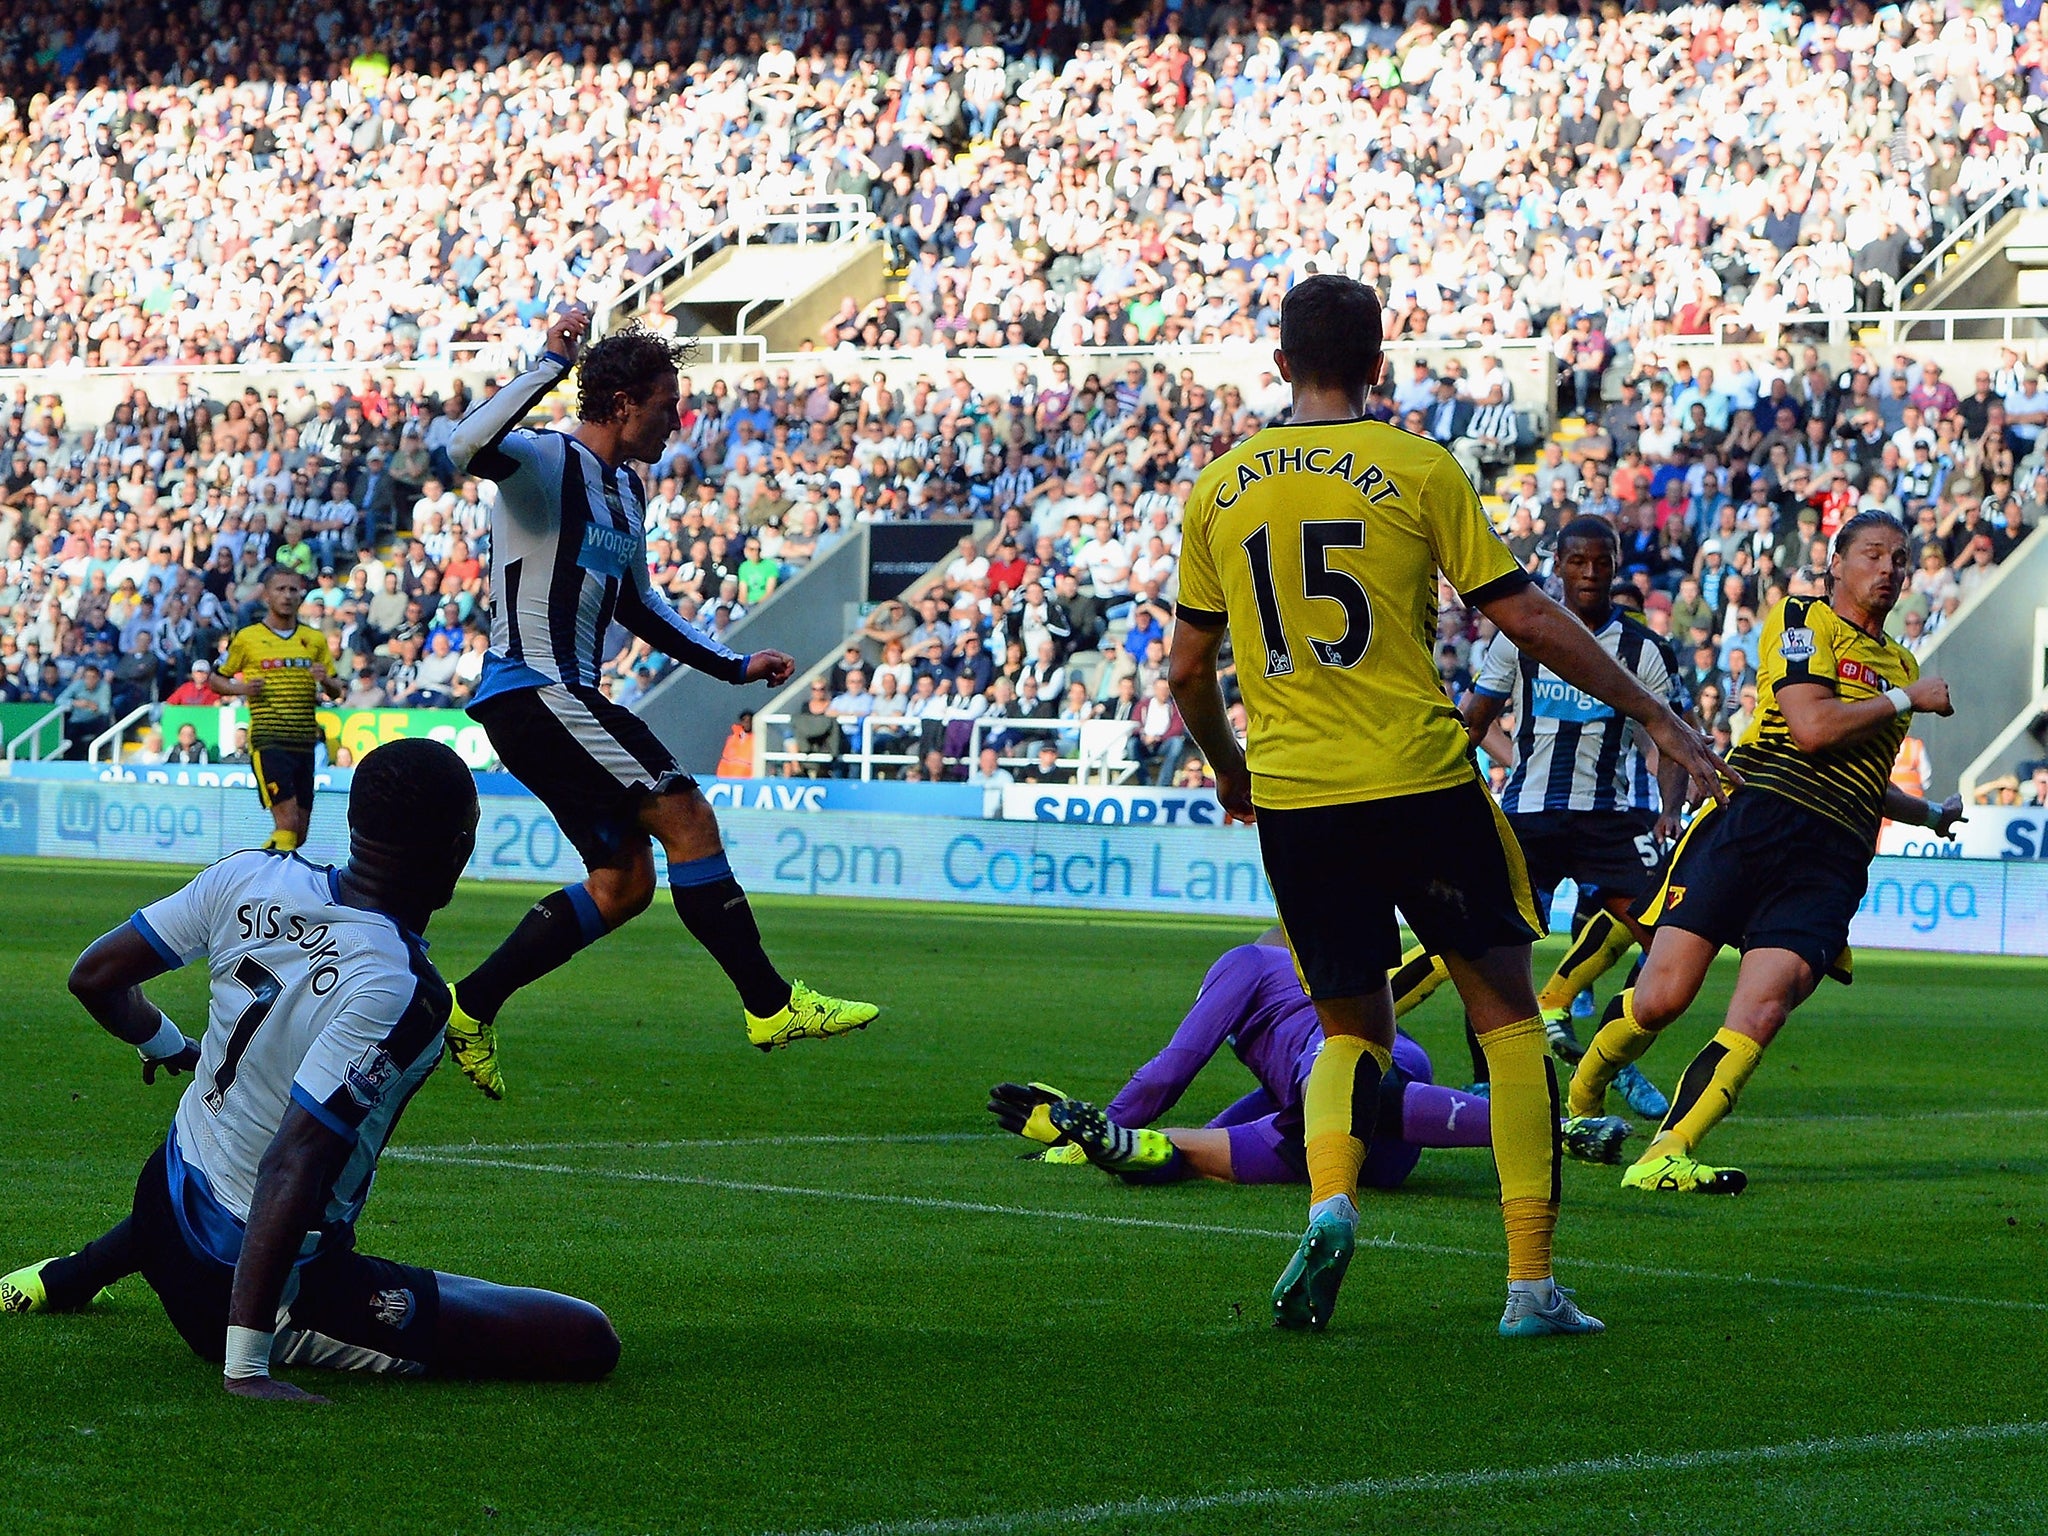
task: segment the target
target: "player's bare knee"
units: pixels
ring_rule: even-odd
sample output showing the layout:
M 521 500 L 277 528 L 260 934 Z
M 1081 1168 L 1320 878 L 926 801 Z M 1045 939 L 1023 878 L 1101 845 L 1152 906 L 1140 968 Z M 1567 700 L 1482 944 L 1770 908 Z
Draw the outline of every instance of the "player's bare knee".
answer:
M 656 884 L 651 856 L 635 860 L 624 867 L 593 871 L 585 884 L 609 929 L 615 929 L 646 911 L 653 901 Z
M 1732 1006 L 1726 1021 L 1726 1027 L 1763 1045 L 1768 1045 L 1789 1016 L 1792 1007 L 1784 1001 L 1777 999 L 1758 999 L 1739 1006 Z
M 621 1344 L 613 1325 L 601 1310 L 590 1304 L 578 1302 L 563 1329 L 563 1363 L 565 1379 L 581 1381 L 598 1381 L 610 1374 L 620 1358 Z
M 1660 1031 L 1682 1014 L 1689 1001 L 1670 988 L 1657 985 L 1645 986 L 1640 980 L 1634 990 L 1631 1012 L 1638 1027 L 1651 1031 Z
M 651 821 L 644 823 L 662 844 L 671 864 L 712 856 L 723 850 L 716 813 L 699 788 L 692 782 L 667 789 L 654 800 Z

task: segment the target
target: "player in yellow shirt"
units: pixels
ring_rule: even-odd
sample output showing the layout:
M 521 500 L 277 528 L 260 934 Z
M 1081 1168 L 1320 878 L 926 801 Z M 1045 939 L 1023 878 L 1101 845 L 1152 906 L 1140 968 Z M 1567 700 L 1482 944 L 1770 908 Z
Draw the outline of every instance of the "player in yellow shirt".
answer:
M 1827 597 L 1787 597 L 1768 617 L 1761 635 L 1757 711 L 1730 759 L 1745 781 L 1723 808 L 1709 808 L 1686 830 L 1661 885 L 1638 914 L 1656 928 L 1646 963 L 1634 986 L 1615 999 L 1569 1085 L 1572 1116 L 1599 1115 L 1612 1078 L 1690 1006 L 1722 945 L 1739 946 L 1743 957 L 1723 1027 L 1689 1064 L 1656 1139 L 1623 1177 L 1624 1186 L 1648 1191 L 1739 1194 L 1748 1181 L 1742 1170 L 1704 1166 L 1693 1155 L 1702 1139 L 1729 1111 L 1787 1016 L 1843 958 L 1883 818 L 1927 826 L 1946 836 L 1963 816 L 1960 796 L 1936 806 L 1889 783 L 1890 770 L 1914 712 L 1953 713 L 1946 681 L 1921 675 L 1912 652 L 1886 636 L 1883 626 L 1907 584 L 1907 533 L 1889 514 L 1867 510 L 1845 523 L 1832 544 Z
M 261 801 L 272 814 L 275 828 L 263 847 L 288 852 L 299 848 L 307 837 L 314 795 L 315 746 L 321 732 L 315 715 L 320 696 L 340 697 L 345 689 L 329 668 L 329 648 L 321 632 L 297 620 L 307 590 L 304 577 L 287 567 L 271 565 L 264 574 L 260 590 L 266 617 L 235 632 L 225 659 L 209 676 L 209 685 L 217 693 L 248 699 L 251 763 Z
M 1327 1038 L 1304 1087 L 1305 1154 L 1312 1187 L 1309 1228 L 1274 1292 L 1276 1326 L 1324 1328 L 1356 1242 L 1356 1190 L 1395 1033 L 1387 974 L 1402 956 L 1396 906 L 1424 945 L 1444 958 L 1492 1066 L 1492 1133 L 1508 1236 L 1510 1295 L 1499 1329 L 1508 1336 L 1599 1331 L 1553 1283 L 1551 1251 L 1559 1200 L 1557 1100 L 1529 965 L 1538 923 L 1519 849 L 1476 770 L 1463 722 L 1441 688 L 1433 657 L 1439 573 L 1531 657 L 1633 719 L 1708 792 L 1718 792 L 1720 767 L 1704 740 L 1605 652 L 1577 619 L 1539 591 L 1491 527 L 1470 482 L 1441 445 L 1363 417 L 1365 392 L 1382 370 L 1380 309 L 1373 290 L 1336 274 L 1301 281 L 1283 303 L 1278 369 L 1294 389 L 1291 421 L 1261 431 L 1206 467 L 1187 505 L 1170 676 L 1175 697 L 1233 819 L 1255 820 L 1276 906 Z M 1232 734 L 1215 672 L 1227 624 L 1249 720 L 1248 750 Z

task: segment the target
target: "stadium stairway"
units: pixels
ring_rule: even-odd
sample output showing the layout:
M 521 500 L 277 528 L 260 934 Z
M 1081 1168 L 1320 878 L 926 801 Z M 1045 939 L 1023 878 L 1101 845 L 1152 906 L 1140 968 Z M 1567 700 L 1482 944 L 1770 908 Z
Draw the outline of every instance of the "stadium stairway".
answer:
M 799 673 L 839 654 L 847 636 L 859 628 L 861 604 L 866 595 L 869 559 L 867 529 L 858 525 L 845 539 L 804 568 L 769 601 L 749 612 L 722 637 L 732 649 L 745 653 L 767 649 L 781 650 L 796 658 Z M 741 711 L 766 709 L 771 691 L 765 683 L 735 687 L 688 667 L 677 667 L 662 677 L 633 707 L 690 773 L 712 773 L 731 724 Z
M 1941 254 L 1935 268 L 1912 282 L 1909 291 L 1899 296 L 1901 309 L 1931 315 L 1953 310 L 2000 310 L 2048 301 L 2048 209 L 2010 211 L 1976 238 L 1961 238 Z
M 816 342 L 821 328 L 836 314 L 845 296 L 864 306 L 883 292 L 886 247 L 875 240 L 788 244 L 750 244 L 721 250 L 664 291 L 664 304 L 686 327 L 710 335 L 759 334 L 770 353 L 795 353 L 806 340 Z
M 1956 713 L 1918 734 L 1928 749 L 1931 783 L 1938 796 L 1954 791 L 1987 751 L 2009 733 L 2016 742 L 2031 723 L 2034 702 L 2048 684 L 2048 536 L 2036 533 L 1999 566 L 1981 594 L 1940 630 L 1920 658 L 1922 672 L 1948 678 Z

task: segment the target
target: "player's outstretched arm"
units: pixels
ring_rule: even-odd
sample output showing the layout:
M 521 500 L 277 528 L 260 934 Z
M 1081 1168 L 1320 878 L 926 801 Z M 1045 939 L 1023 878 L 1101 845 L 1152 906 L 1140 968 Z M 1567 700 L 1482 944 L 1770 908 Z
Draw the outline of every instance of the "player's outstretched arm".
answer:
M 1938 804 L 1912 795 L 1895 785 L 1888 785 L 1885 793 L 1882 812 L 1884 819 L 1928 828 L 1945 838 L 1953 835 L 1954 826 L 1966 819 L 1964 803 L 1960 795 L 1955 795 Z
M 1223 623 L 1199 623 L 1190 618 L 1184 607 L 1174 623 L 1168 673 L 1171 691 L 1188 732 L 1201 749 L 1216 778 L 1216 793 L 1229 819 L 1249 822 L 1256 818 L 1251 798 L 1251 780 L 1245 756 L 1230 724 L 1217 675 L 1217 663 L 1226 630 Z
M 1713 752 L 1704 736 L 1680 719 L 1638 679 L 1611 657 L 1577 618 L 1531 584 L 1483 602 L 1480 610 L 1527 655 L 1533 657 L 1566 681 L 1605 702 L 1641 725 L 1665 759 L 1684 765 L 1697 794 L 1725 802 L 1727 786 L 1741 781 Z
M 142 984 L 173 969 L 132 922 L 101 936 L 80 956 L 69 975 L 69 990 L 109 1034 L 136 1048 L 142 1059 L 145 1084 L 153 1083 L 159 1068 L 172 1076 L 196 1068 L 199 1048 L 141 991 Z
M 1469 743 L 1476 747 L 1483 747 L 1489 733 L 1502 714 L 1508 701 L 1506 696 L 1489 693 L 1476 688 L 1468 692 L 1457 704 L 1458 711 L 1465 724 Z M 1511 754 L 1499 760 L 1508 761 Z
M 327 1195 L 349 1154 L 351 1143 L 295 1102 L 288 1106 L 278 1131 L 262 1159 L 231 1291 L 224 1387 L 234 1395 L 315 1403 L 325 1400 L 269 1377 L 269 1361 L 280 1298 L 307 1231 L 319 1220 Z
M 473 407 L 458 423 L 449 442 L 449 456 L 458 470 L 498 481 L 508 479 L 519 471 L 522 461 L 502 447 L 507 437 L 567 374 L 573 366 L 589 324 L 589 315 L 578 307 L 561 313 L 547 333 L 546 350 L 536 364 L 488 399 Z
M 1917 679 L 1913 684 L 1871 698 L 1851 701 L 1840 698 L 1829 684 L 1821 682 L 1780 683 L 1774 695 L 1796 749 L 1804 753 L 1817 753 L 1860 742 L 1884 731 L 1901 713 L 1922 712 L 1946 716 L 1954 713 L 1946 679 L 1930 676 Z
M 629 579 L 621 585 L 615 616 L 623 627 L 664 655 L 736 686 L 763 680 L 778 687 L 794 673 L 794 658 L 773 649 L 745 655 L 734 651 L 679 614 L 663 594 L 653 587 L 644 560 L 630 563 Z

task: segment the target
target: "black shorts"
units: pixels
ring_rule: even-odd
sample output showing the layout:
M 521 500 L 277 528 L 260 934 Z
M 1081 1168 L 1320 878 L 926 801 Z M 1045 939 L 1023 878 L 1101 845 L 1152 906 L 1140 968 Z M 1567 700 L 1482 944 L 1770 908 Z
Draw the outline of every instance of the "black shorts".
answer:
M 1394 798 L 1288 810 L 1259 809 L 1257 818 L 1262 854 L 1280 918 L 1312 998 L 1360 996 L 1383 986 L 1403 953 L 1396 910 L 1430 951 L 1474 958 L 1494 948 L 1530 943 L 1540 926 L 1521 852 L 1499 808 L 1477 779 L 1450 788 Z
M 413 1375 L 429 1373 L 435 1364 L 440 1295 L 435 1271 L 357 1253 L 350 1234 L 333 1234 L 330 1249 L 297 1268 L 276 1327 L 273 1363 Z M 201 1359 L 222 1362 L 234 1269 L 188 1245 L 172 1206 L 163 1147 L 147 1161 L 138 1181 L 131 1221 L 142 1271 L 180 1335 Z
M 260 799 L 266 809 L 284 801 L 296 801 L 301 808 L 310 812 L 315 792 L 315 757 L 313 748 L 271 745 L 251 749 L 251 765 Z
M 1675 850 L 1665 879 L 1635 914 L 1650 926 L 1670 926 L 1743 951 L 1764 948 L 1789 950 L 1805 959 L 1816 974 L 1850 979 L 1845 961 L 1851 922 L 1866 890 L 1872 850 L 1844 826 L 1764 789 L 1736 790 L 1724 808 L 1709 808 L 1693 822 Z
M 695 783 L 641 718 L 588 687 L 550 684 L 497 694 L 471 706 L 467 712 L 484 727 L 502 767 L 544 803 L 589 868 L 616 864 L 622 849 L 638 847 L 638 816 L 649 795 L 696 789 Z
M 1544 908 L 1561 880 L 1568 878 L 1580 886 L 1597 888 L 1601 895 L 1639 899 L 1654 888 L 1662 856 L 1655 837 L 1656 813 L 1647 811 L 1559 811 L 1508 815 L 1507 820 L 1523 851 L 1531 885 Z

